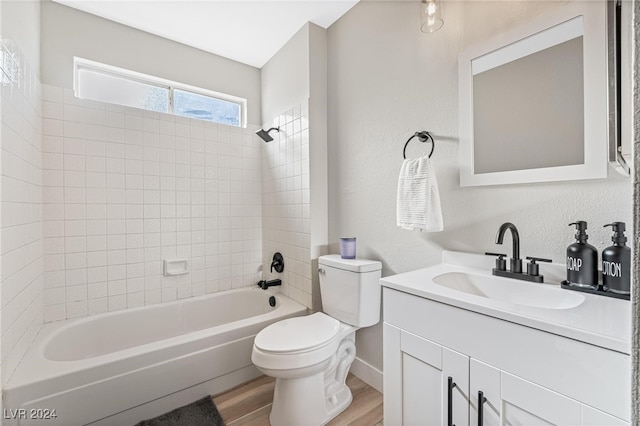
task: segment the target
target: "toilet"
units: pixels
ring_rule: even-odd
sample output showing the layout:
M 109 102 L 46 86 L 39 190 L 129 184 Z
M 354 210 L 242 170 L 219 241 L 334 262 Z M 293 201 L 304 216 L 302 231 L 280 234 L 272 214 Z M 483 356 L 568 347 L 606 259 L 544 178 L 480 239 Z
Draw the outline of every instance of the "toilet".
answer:
M 264 374 L 276 378 L 275 388 L 270 420 L 272 426 L 324 425 L 348 407 L 352 400 L 351 390 L 345 384 L 347 374 L 355 356 L 355 331 L 360 328 L 371 326 L 380 321 L 380 292 L 381 262 L 359 259 L 343 259 L 338 255 L 327 255 L 319 257 L 318 268 L 323 311 L 308 316 L 286 319 L 270 325 L 256 335 L 252 353 L 252 361 Z

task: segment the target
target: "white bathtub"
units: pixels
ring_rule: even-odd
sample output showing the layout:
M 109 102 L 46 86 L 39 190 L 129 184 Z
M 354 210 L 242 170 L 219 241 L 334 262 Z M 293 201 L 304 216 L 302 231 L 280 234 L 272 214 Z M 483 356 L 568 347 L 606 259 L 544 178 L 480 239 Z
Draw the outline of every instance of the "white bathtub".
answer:
M 149 306 L 45 325 L 11 378 L 4 392 L 3 418 L 6 425 L 56 424 L 68 426 L 89 424 L 104 425 L 132 425 L 140 420 L 158 415 L 207 395 L 221 392 L 259 375 L 250 359 L 254 336 L 267 325 L 284 318 L 306 314 L 305 307 L 277 293 L 256 288 L 245 288 L 158 305 Z M 32 418 L 49 414 L 55 409 L 56 418 L 48 420 Z M 269 306 L 270 296 L 276 297 L 276 307 Z

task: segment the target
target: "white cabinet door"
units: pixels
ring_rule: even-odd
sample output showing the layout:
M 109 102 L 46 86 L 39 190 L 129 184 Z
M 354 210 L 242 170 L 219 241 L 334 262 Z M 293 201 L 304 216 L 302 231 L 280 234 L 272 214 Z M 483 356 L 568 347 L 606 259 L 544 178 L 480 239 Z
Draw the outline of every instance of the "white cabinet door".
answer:
M 502 371 L 501 376 L 501 389 L 503 424 L 508 425 L 542 425 L 579 426 L 582 422 L 581 414 L 582 404 L 548 389 Z
M 469 385 L 470 401 L 470 424 L 487 426 L 520 425 L 598 426 L 629 426 L 627 422 L 545 388 L 503 371 L 474 359 L 470 359 L 470 381 Z
M 465 426 L 469 424 L 468 419 L 469 358 L 463 355 L 385 323 L 383 327 L 385 343 L 384 347 L 384 405 L 385 409 L 384 418 L 385 425 L 394 426 L 404 425 L 437 426 L 448 425 Z
M 502 405 L 501 386 L 501 374 L 500 370 L 474 359 L 470 359 L 470 425 L 497 426 L 501 426 L 501 409 Z M 482 422 L 478 421 L 482 418 Z
M 457 426 L 464 426 L 469 425 L 469 357 L 444 347 L 442 347 L 442 391 L 445 398 L 443 406 L 445 410 L 443 422 L 446 425 L 449 418 L 449 410 L 451 413 L 451 420 L 449 424 Z
M 627 422 L 586 405 L 582 405 L 582 426 L 628 426 L 631 424 Z
M 383 379 L 383 399 L 384 421 L 384 426 L 398 426 L 402 425 L 402 403 L 403 399 L 402 388 L 402 355 L 400 349 L 400 344 L 401 330 L 384 322 L 383 325 L 383 368 L 384 372 Z

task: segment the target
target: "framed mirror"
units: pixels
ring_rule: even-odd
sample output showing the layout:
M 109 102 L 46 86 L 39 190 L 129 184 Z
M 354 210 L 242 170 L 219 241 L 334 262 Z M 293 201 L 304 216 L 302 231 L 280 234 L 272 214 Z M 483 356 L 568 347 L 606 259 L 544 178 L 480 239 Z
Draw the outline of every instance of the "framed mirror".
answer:
M 607 176 L 608 123 L 607 14 L 606 2 L 577 2 L 560 7 L 551 14 L 464 50 L 459 57 L 460 159 L 460 186 L 471 186 L 602 178 Z

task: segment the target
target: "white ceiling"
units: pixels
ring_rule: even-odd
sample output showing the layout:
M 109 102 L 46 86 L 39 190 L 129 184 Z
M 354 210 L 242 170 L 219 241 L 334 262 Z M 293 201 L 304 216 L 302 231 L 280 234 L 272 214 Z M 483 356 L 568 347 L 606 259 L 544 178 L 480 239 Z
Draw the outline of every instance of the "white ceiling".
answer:
M 324 28 L 328 27 L 356 4 L 359 0 L 202 0 L 198 1 L 136 0 L 53 0 L 59 3 L 135 28 L 253 66 L 261 68 L 308 20 Z

